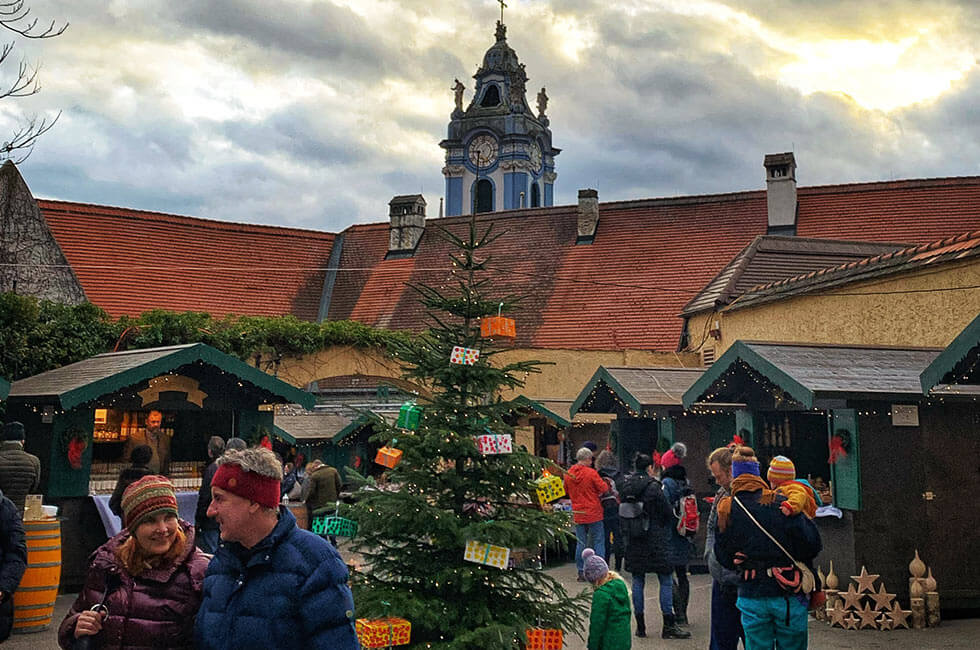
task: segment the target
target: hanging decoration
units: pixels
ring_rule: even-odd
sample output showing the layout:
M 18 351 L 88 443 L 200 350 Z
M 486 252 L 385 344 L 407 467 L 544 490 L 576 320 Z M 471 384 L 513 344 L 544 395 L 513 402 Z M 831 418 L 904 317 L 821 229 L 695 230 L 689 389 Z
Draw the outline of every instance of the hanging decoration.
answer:
M 846 457 L 850 448 L 851 440 L 851 436 L 850 432 L 844 429 L 838 429 L 831 438 L 829 442 L 829 455 L 828 460 L 830 464 L 835 464 L 841 459 Z
M 69 465 L 72 469 L 77 470 L 82 468 L 82 456 L 89 443 L 89 436 L 79 428 L 68 428 L 62 434 L 61 440 Z
M 411 628 L 411 622 L 405 619 L 393 617 L 387 617 L 378 619 L 371 619 L 361 618 L 356 620 L 355 629 L 362 648 L 386 648 L 394 646 L 406 645 L 410 644 Z
M 422 407 L 413 401 L 407 401 L 401 405 L 396 425 L 399 428 L 415 431 L 419 425 L 422 411 Z
M 551 501 L 564 497 L 566 493 L 562 479 L 557 476 L 547 474 L 541 478 L 537 479 L 533 482 L 539 503 L 544 505 Z
M 481 454 L 485 455 L 498 454 L 507 454 L 513 452 L 512 438 L 510 434 L 495 434 L 490 433 L 474 437 L 475 441 Z
M 393 468 L 400 462 L 403 453 L 402 450 L 392 447 L 384 446 L 378 449 L 375 459 L 375 463 L 389 468 Z M 395 444 L 398 440 L 393 440 L 391 444 Z
M 474 365 L 480 355 L 480 350 L 461 346 L 454 346 L 451 353 L 450 362 L 454 364 L 463 365 Z
M 526 631 L 528 650 L 562 650 L 563 646 L 563 632 L 559 629 L 529 628 Z
M 508 569 L 511 550 L 507 547 L 497 546 L 475 540 L 467 540 L 464 555 L 464 560 L 501 569 Z
M 516 327 L 515 320 L 501 315 L 503 303 L 498 306 L 498 315 L 481 318 L 481 336 L 484 338 L 505 338 L 512 339 L 516 338 Z

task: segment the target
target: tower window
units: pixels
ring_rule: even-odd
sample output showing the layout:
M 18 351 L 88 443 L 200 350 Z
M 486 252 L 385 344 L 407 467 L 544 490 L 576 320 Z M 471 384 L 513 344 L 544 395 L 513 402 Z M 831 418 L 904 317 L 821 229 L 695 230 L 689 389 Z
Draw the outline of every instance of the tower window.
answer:
M 474 213 L 478 213 L 489 212 L 493 210 L 493 187 L 491 181 L 484 179 L 480 179 L 476 185 L 476 191 L 474 195 Z
M 481 104 L 482 107 L 493 107 L 500 104 L 500 95 L 498 87 L 495 85 L 490 85 L 485 92 Z
M 540 207 L 540 192 L 538 183 L 534 182 L 531 186 L 531 207 Z

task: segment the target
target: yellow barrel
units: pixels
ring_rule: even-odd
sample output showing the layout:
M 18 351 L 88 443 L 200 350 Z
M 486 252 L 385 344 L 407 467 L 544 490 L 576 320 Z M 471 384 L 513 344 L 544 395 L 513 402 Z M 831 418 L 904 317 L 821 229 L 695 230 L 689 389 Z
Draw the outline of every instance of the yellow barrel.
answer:
M 290 501 L 288 507 L 296 519 L 297 527 L 309 530 L 309 528 L 307 505 L 303 502 L 296 502 Z
M 29 633 L 42 631 L 50 628 L 59 586 L 62 560 L 60 522 L 55 519 L 23 521 L 28 553 L 27 568 L 13 598 L 14 608 L 13 633 Z

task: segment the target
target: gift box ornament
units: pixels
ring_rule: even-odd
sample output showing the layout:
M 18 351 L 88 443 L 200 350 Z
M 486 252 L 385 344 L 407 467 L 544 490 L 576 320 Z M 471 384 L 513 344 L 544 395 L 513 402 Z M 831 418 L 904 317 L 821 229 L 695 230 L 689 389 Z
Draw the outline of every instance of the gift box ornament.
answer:
M 411 623 L 406 619 L 391 617 L 376 619 L 361 618 L 356 620 L 355 627 L 358 638 L 362 647 L 367 648 L 385 648 L 393 646 L 408 645 L 410 641 L 411 631 Z
M 453 346 L 450 362 L 454 364 L 465 365 L 474 365 L 480 355 L 480 351 L 477 349 L 467 348 L 460 346 Z
M 511 434 L 486 434 L 475 437 L 478 449 L 482 455 L 513 453 Z
M 559 629 L 530 628 L 526 630 L 528 650 L 562 650 L 563 646 L 563 631 Z
M 396 426 L 400 428 L 414 431 L 418 429 L 422 411 L 422 407 L 413 402 L 409 401 L 402 404 L 400 408 Z
M 496 316 L 486 317 L 481 319 L 481 336 L 484 338 L 505 338 L 512 339 L 516 337 L 516 329 L 515 320 L 498 315 Z
M 494 568 L 507 569 L 510 557 L 510 548 L 492 545 L 474 540 L 467 540 L 465 550 L 464 559 L 471 562 L 496 567 Z
M 547 475 L 533 482 L 539 503 L 543 505 L 549 502 L 565 496 L 566 494 L 563 482 L 560 477 L 552 475 Z
M 376 454 L 375 463 L 376 463 L 389 468 L 393 468 L 400 462 L 402 455 L 402 450 L 386 446 L 380 448 Z
M 331 515 L 331 516 L 314 517 L 311 526 L 311 531 L 318 535 L 352 538 L 356 536 L 358 525 L 355 521 L 339 516 Z

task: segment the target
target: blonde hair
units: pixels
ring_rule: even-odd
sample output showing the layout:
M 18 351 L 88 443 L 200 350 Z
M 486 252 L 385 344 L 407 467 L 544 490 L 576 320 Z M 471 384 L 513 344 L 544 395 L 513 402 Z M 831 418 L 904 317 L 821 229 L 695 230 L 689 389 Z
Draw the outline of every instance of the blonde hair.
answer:
M 729 446 L 723 446 L 725 447 L 720 447 L 711 452 L 707 459 L 706 464 L 708 468 L 714 463 L 718 463 L 723 470 L 730 470 L 733 462 L 733 449 Z

